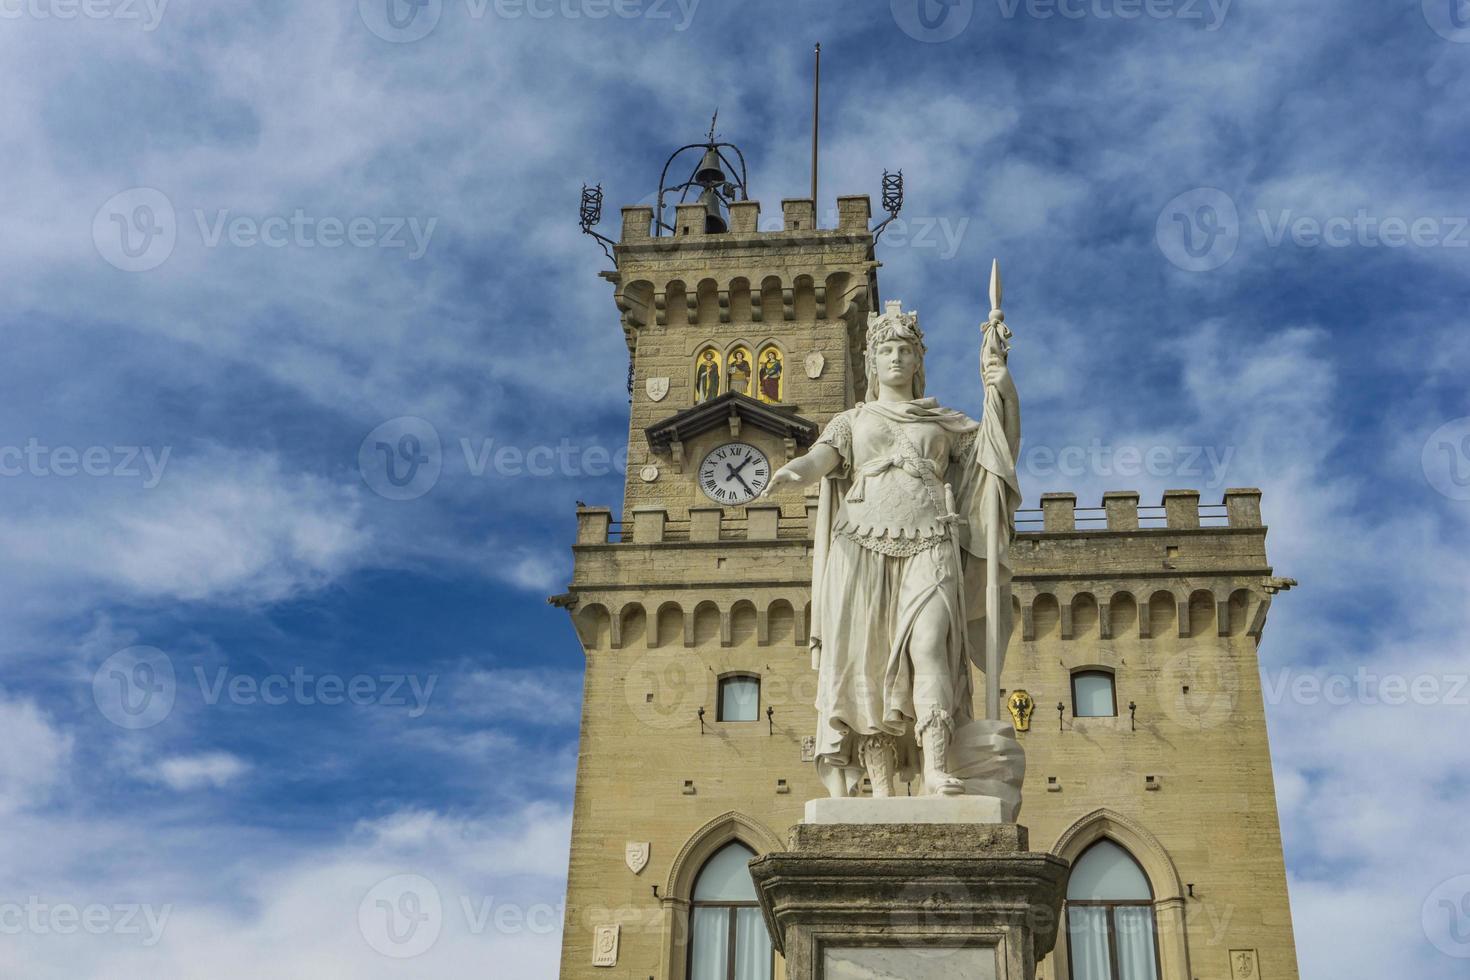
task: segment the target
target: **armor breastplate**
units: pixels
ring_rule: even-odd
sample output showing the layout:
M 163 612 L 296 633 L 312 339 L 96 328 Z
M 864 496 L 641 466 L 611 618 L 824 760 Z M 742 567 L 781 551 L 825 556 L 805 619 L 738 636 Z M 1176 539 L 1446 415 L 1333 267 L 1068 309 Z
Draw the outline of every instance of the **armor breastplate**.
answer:
M 932 465 L 928 460 L 915 459 L 907 461 L 896 455 L 876 459 L 861 467 L 854 475 L 853 485 L 843 501 L 834 529 L 870 548 L 887 553 L 914 553 L 945 539 L 947 532 L 941 520 L 943 516 L 934 494 L 942 491 L 941 484 L 931 476 L 927 481 L 921 474 L 926 466 L 932 475 Z

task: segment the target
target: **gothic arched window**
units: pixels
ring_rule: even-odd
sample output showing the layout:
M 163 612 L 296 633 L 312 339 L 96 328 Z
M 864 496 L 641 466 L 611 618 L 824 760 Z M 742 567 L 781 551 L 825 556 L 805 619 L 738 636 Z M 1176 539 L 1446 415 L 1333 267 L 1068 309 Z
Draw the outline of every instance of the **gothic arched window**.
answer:
M 691 912 L 689 980 L 771 980 L 774 960 L 773 949 L 762 918 L 748 864 L 755 854 L 742 843 L 732 842 L 719 851 L 704 865 L 695 884 Z
M 1105 838 L 1088 849 L 1073 865 L 1068 885 L 1066 909 L 1068 950 L 1072 980 L 1158 980 L 1160 972 L 1152 888 L 1140 866 L 1124 848 Z

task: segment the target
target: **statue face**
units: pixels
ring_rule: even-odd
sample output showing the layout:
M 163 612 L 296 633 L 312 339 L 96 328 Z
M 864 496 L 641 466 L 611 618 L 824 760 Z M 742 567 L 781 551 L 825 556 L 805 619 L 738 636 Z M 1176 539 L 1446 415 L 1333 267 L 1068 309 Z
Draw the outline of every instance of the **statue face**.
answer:
M 873 352 L 874 361 L 879 381 L 882 385 L 903 388 L 910 387 L 919 366 L 919 355 L 913 344 L 905 340 L 896 339 L 880 342 Z

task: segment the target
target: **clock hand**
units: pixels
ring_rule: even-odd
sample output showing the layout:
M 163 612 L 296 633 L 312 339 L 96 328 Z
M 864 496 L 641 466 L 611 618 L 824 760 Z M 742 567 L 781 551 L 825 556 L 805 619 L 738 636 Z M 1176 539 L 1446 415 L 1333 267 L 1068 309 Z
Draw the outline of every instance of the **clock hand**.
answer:
M 729 478 L 732 478 L 739 482 L 745 489 L 747 493 L 755 494 L 755 492 L 741 476 L 737 468 L 728 463 L 726 464 Z M 746 462 L 749 462 L 748 457 Z M 740 467 L 743 468 L 744 464 Z
M 746 456 L 740 464 L 739 467 L 732 468 L 732 476 L 736 475 L 750 463 L 754 457 L 750 456 Z

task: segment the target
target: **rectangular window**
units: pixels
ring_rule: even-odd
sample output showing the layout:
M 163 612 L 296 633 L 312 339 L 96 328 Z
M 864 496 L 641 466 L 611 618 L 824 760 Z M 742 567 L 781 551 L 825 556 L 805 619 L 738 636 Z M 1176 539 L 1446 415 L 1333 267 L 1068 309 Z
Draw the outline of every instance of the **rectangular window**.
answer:
M 760 693 L 760 682 L 758 677 L 748 676 L 729 677 L 721 679 L 719 686 L 720 699 L 718 720 L 722 722 L 752 722 L 758 720 Z
M 1074 717 L 1080 718 L 1117 716 L 1116 701 L 1113 675 L 1103 671 L 1085 671 L 1073 674 L 1072 681 L 1074 704 Z

